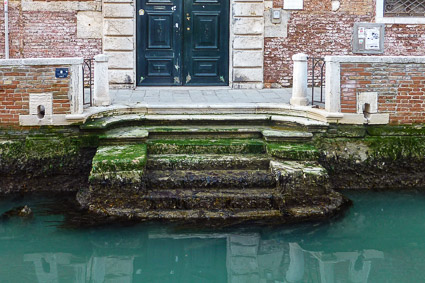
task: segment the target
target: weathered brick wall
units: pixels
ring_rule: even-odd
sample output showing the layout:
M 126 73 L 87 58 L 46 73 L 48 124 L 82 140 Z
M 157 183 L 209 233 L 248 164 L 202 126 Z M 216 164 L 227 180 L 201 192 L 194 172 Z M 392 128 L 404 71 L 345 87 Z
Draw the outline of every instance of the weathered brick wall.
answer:
M 78 57 L 91 58 L 95 55 L 102 53 L 102 43 L 101 39 L 77 38 L 77 11 L 56 12 L 46 11 L 23 11 L 19 2 L 12 2 L 9 6 L 10 50 L 10 58 L 49 58 L 72 57 Z M 0 59 L 4 58 L 4 20 L 3 5 L 0 5 Z
M 68 95 L 70 88 L 70 83 L 71 71 L 67 78 L 55 78 L 55 69 L 59 67 L 70 67 L 68 66 L 0 66 L 0 123 L 1 127 L 10 125 L 14 126 L 19 125 L 19 115 L 29 115 L 29 93 L 53 93 L 53 114 L 70 114 L 70 102 Z
M 390 123 L 395 124 L 412 124 L 425 122 L 425 64 L 409 64 L 387 63 L 341 63 L 341 109 L 343 113 L 356 113 L 357 94 L 361 92 L 378 92 L 378 113 L 390 113 Z
M 292 55 L 302 52 L 314 57 L 323 57 L 327 55 L 354 55 L 351 51 L 351 44 L 354 22 L 374 22 L 375 6 L 375 0 L 341 0 L 341 6 L 338 11 L 332 13 L 331 1 L 315 0 L 304 0 L 304 10 L 292 11 L 288 24 L 288 38 L 265 38 L 264 79 L 265 87 L 278 86 L 286 87 L 292 85 Z M 406 56 L 421 55 L 425 54 L 425 25 L 410 25 L 395 24 L 386 26 L 385 49 L 384 55 L 402 55 Z M 282 7 L 282 0 L 274 0 L 273 7 Z

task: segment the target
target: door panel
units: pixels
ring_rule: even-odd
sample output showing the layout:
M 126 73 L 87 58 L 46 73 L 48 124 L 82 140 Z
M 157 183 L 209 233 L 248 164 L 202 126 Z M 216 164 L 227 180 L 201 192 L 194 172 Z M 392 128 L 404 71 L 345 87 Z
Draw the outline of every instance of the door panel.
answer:
M 181 85 L 181 52 L 182 48 L 181 25 L 181 20 L 182 8 L 181 1 L 176 0 L 172 1 L 149 1 L 143 0 L 138 2 L 137 31 L 137 85 Z
M 228 59 L 229 15 L 228 16 L 229 4 L 228 0 L 185 0 L 184 13 L 184 58 L 183 79 L 185 85 L 228 85 Z
M 177 0 L 138 0 L 137 5 L 138 14 L 137 19 L 137 85 L 228 85 L 228 57 L 229 18 L 228 12 L 229 6 L 229 0 L 183 0 L 184 2 Z

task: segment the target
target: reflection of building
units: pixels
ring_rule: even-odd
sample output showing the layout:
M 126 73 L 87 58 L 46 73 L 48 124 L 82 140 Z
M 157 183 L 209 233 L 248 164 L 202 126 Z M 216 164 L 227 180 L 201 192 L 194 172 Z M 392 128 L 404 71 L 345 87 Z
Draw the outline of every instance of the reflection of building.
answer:
M 280 238 L 273 238 L 263 239 L 259 233 L 178 234 L 151 233 L 143 245 L 127 246 L 118 250 L 114 245 L 99 246 L 96 242 L 91 257 L 77 256 L 70 253 L 33 253 L 24 255 L 24 261 L 33 262 L 36 276 L 33 281 L 44 282 L 59 282 L 65 279 L 75 282 L 200 282 L 256 283 L 295 282 L 324 282 L 328 283 L 339 282 L 367 282 L 374 260 L 384 258 L 383 252 L 369 250 L 350 252 L 335 252 L 329 253 L 318 251 L 309 251 L 304 249 L 297 243 L 284 241 Z

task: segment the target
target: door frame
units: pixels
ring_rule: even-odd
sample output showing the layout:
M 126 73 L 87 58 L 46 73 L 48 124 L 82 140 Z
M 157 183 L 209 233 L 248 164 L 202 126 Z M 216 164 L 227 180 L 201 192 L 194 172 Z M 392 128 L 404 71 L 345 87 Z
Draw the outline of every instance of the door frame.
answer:
M 228 12 L 229 22 L 228 47 L 228 86 L 213 86 L 209 85 L 193 86 L 180 85 L 174 86 L 139 86 L 137 82 L 138 82 L 137 74 L 138 72 L 138 51 L 137 44 L 138 38 L 137 27 L 138 7 L 138 1 L 142 0 L 134 0 L 133 5 L 134 13 L 133 35 L 134 53 L 133 60 L 133 64 L 134 68 L 133 71 L 133 75 L 134 79 L 133 88 L 137 88 L 141 89 L 146 88 L 205 88 L 233 88 L 233 42 L 234 38 L 233 23 L 233 8 L 234 0 L 229 0 L 228 4 L 229 14 Z

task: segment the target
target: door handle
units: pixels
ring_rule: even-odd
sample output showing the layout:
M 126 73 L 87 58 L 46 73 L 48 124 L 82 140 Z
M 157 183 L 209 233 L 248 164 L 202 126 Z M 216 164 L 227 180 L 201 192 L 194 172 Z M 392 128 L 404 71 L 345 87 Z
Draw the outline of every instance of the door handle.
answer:
M 190 17 L 187 17 L 187 20 L 190 21 Z

